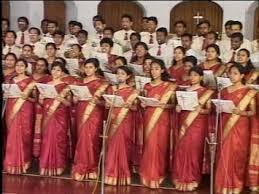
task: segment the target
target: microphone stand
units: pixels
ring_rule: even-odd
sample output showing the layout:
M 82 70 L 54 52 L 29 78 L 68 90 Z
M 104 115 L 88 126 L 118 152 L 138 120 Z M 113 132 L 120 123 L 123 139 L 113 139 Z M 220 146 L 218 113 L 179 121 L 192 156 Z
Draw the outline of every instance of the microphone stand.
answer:
M 209 139 L 206 139 L 207 143 L 209 144 L 210 154 L 210 190 L 210 194 L 214 194 L 214 168 L 215 160 L 217 145 L 218 144 L 217 141 L 218 136 L 219 124 L 221 116 L 221 102 L 220 104 L 219 102 L 218 107 L 216 107 L 216 113 L 215 128 L 215 132 L 210 133 L 209 135 Z M 221 100 L 221 95 L 222 85 L 220 84 L 217 85 L 218 91 L 217 96 L 217 100 Z
M 102 173 L 101 178 L 101 194 L 105 194 L 104 188 L 105 186 L 105 168 L 106 146 L 106 138 L 108 138 L 108 132 L 111 122 L 111 117 L 114 106 L 114 104 L 116 97 L 113 97 L 112 102 L 112 103 L 109 110 L 107 120 L 105 121 L 104 119 L 103 124 L 103 135 L 99 136 L 102 138 L 102 148 L 100 156 L 101 164 L 101 169 Z M 119 85 L 119 83 L 118 82 L 116 89 L 117 90 L 113 92 L 113 95 L 116 95 Z

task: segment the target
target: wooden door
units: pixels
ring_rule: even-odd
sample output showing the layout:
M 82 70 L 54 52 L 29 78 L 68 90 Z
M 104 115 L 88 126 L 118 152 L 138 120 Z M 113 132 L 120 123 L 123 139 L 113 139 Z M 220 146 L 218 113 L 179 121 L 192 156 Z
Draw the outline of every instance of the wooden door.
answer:
M 98 14 L 102 16 L 105 20 L 107 26 L 112 27 L 117 31 L 121 28 L 121 16 L 125 14 L 131 15 L 133 19 L 133 29 L 137 31 L 141 31 L 141 25 L 142 17 L 144 16 L 144 12 L 142 8 L 136 2 L 132 1 L 112 1 L 104 0 L 98 4 Z
M 211 25 L 211 29 L 217 32 L 222 33 L 223 11 L 221 7 L 217 4 L 213 2 L 209 1 L 185 1 L 183 2 L 178 4 L 171 10 L 170 15 L 170 32 L 173 33 L 174 31 L 174 23 L 178 20 L 182 20 L 186 22 L 187 26 L 187 31 L 193 34 L 196 34 L 196 31 L 197 19 L 192 18 L 195 16 L 200 16 L 204 17 L 198 21 L 205 20 L 205 19 L 210 21 Z
M 48 1 L 44 0 L 44 18 L 57 21 L 59 25 L 59 29 L 65 32 L 66 24 L 66 6 L 64 1 Z
M 1 2 L 2 8 L 2 17 L 10 20 L 10 2 L 8 1 L 3 1 Z
M 259 7 L 257 7 L 255 11 L 254 20 L 254 39 L 259 39 Z

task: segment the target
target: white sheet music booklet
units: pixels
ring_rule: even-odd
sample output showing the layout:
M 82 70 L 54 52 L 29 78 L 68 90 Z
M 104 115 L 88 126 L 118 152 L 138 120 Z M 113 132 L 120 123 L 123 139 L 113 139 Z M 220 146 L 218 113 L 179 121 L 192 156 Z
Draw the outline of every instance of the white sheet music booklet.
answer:
M 92 97 L 92 95 L 89 90 L 87 86 L 70 85 L 69 85 L 70 88 L 73 94 L 79 98 L 79 100 L 90 100 Z
M 56 98 L 58 96 L 58 92 L 56 90 L 55 86 L 53 85 L 48 84 L 36 83 L 36 85 L 40 93 L 41 94 L 46 98 Z
M 211 100 L 216 107 L 216 111 L 219 112 L 232 113 L 233 109 L 235 108 L 235 106 L 233 102 L 234 101 L 228 100 L 221 100 L 217 99 L 213 99 Z
M 22 92 L 17 84 L 2 84 L 2 89 L 5 95 L 9 98 L 17 98 L 21 97 L 21 94 Z
M 151 78 L 147 77 L 139 76 L 135 76 L 135 79 L 136 89 L 141 90 L 143 90 L 145 85 L 146 84 L 151 82 Z
M 111 103 L 113 103 L 113 106 L 116 107 L 122 107 L 125 103 L 125 102 L 121 96 L 115 95 L 110 95 L 104 94 L 106 95 L 102 95 L 106 102 Z
M 141 96 L 138 96 L 139 100 L 144 104 L 147 106 L 149 106 L 154 107 L 159 106 L 160 102 L 158 99 L 154 98 L 145 97 Z
M 177 101 L 180 106 L 182 110 L 186 110 L 191 111 L 195 110 L 195 107 L 199 105 L 198 99 L 198 95 L 196 91 L 176 91 L 176 93 Z
M 118 80 L 116 74 L 109 73 L 107 72 L 103 72 L 104 74 L 104 76 L 108 82 L 109 81 L 112 85 L 118 84 Z

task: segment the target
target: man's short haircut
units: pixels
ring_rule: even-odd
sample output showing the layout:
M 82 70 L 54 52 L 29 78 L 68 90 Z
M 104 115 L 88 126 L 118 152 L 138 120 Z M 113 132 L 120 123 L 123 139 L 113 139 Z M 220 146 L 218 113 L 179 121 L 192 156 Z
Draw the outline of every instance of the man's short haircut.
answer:
M 62 36 L 63 39 L 65 37 L 65 33 L 62 31 L 61 30 L 57 30 L 53 35 L 53 36 L 58 35 Z
M 20 16 L 17 20 L 18 23 L 20 20 L 24 20 L 28 26 L 29 22 L 29 21 L 27 17 L 23 16 L 21 18 Z
M 130 40 L 132 36 L 136 36 L 140 42 L 141 40 L 141 35 L 137 32 L 133 32 L 135 33 L 131 33 L 130 38 Z
M 175 22 L 174 25 L 175 27 L 177 24 L 181 24 L 186 28 L 187 27 L 186 23 L 182 20 L 179 20 Z
M 88 32 L 85 30 L 81 30 L 77 33 L 80 34 L 84 34 L 87 38 L 88 36 Z
M 157 29 L 156 32 L 160 32 L 164 33 L 165 36 L 169 35 L 168 34 L 168 32 L 166 28 L 165 27 L 161 27 Z
M 239 21 L 232 21 L 231 26 L 234 25 L 239 25 L 240 29 L 241 30 L 242 30 L 243 26 L 241 22 Z
M 209 21 L 210 20 L 204 20 L 200 22 L 199 22 L 197 26 L 199 27 L 200 26 L 203 24 L 207 24 L 209 28 L 211 25 Z
M 41 33 L 40 29 L 35 27 L 31 27 L 30 29 L 29 27 L 29 32 L 33 30 L 35 30 L 39 36 Z
M 100 41 L 100 45 L 101 45 L 105 43 L 109 44 L 111 48 L 112 46 L 113 48 L 113 44 L 114 44 L 111 38 L 104 38 Z
M 192 34 L 188 33 L 184 33 L 181 37 L 181 38 L 184 37 L 188 37 L 192 42 L 193 37 Z
M 148 21 L 153 21 L 157 26 L 158 22 L 157 17 L 153 16 L 149 17 L 148 16 Z
M 112 32 L 113 35 L 115 31 L 112 27 L 105 27 L 103 30 L 103 32 L 107 30 L 108 30 Z
M 244 38 L 244 37 L 242 33 L 238 32 L 236 32 L 231 35 L 231 39 L 234 38 L 239 38 L 242 42 Z
M 126 18 L 127 18 L 132 22 L 133 21 L 132 16 L 128 14 L 123 14 L 125 15 L 122 15 L 121 19 Z

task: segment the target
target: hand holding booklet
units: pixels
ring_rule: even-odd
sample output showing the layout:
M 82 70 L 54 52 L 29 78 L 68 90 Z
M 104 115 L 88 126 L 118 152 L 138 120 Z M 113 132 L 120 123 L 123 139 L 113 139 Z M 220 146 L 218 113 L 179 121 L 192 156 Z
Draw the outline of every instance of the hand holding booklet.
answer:
M 182 110 L 186 110 L 191 111 L 195 110 L 195 107 L 199 105 L 198 99 L 198 95 L 196 91 L 176 91 L 176 95 L 177 101 L 180 106 Z
M 136 89 L 140 90 L 144 90 L 143 89 L 145 85 L 146 84 L 151 82 L 151 78 L 147 77 L 139 76 L 135 76 Z
M 73 94 L 79 98 L 79 100 L 88 100 L 92 98 L 92 95 L 89 90 L 87 86 L 70 85 L 69 85 L 70 88 Z
M 109 95 L 105 94 L 107 95 L 103 95 L 103 97 L 107 103 L 113 104 L 114 107 L 122 107 L 125 103 L 125 102 L 121 96 L 113 95 Z
M 47 84 L 37 83 L 36 84 L 36 85 L 41 95 L 42 95 L 46 98 L 55 98 L 59 95 L 58 94 L 56 90 L 54 85 Z
M 70 75 L 74 76 L 78 76 L 79 71 L 80 73 L 79 67 L 79 63 L 78 59 L 68 58 L 66 58 L 67 66 L 68 72 L 69 70 Z
M 204 75 L 203 78 L 204 84 L 211 87 L 215 87 L 216 85 L 216 80 L 212 70 L 205 70 L 203 71 Z
M 116 74 L 109 73 L 107 72 L 103 72 L 104 74 L 104 76 L 108 82 L 109 81 L 112 85 L 114 85 L 118 83 L 118 80 Z
M 232 85 L 232 83 L 229 78 L 222 77 L 218 77 L 216 78 L 217 80 L 217 86 L 221 89 L 228 87 Z
M 144 75 L 143 68 L 143 67 L 144 66 L 140 65 L 129 63 L 128 66 L 132 68 L 135 75 Z
M 144 104 L 147 106 L 155 107 L 160 105 L 160 101 L 159 100 L 155 98 L 151 98 L 140 96 L 138 96 L 139 100 Z
M 222 100 L 216 99 L 212 99 L 212 102 L 216 107 L 217 112 L 232 113 L 233 109 L 235 109 L 236 108 L 233 102 L 234 101 L 228 100 Z
M 5 95 L 9 98 L 17 98 L 21 97 L 22 92 L 17 84 L 2 84 L 2 89 Z

